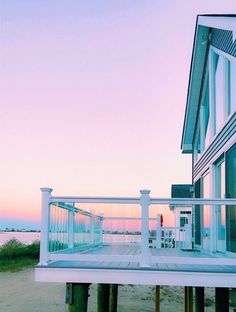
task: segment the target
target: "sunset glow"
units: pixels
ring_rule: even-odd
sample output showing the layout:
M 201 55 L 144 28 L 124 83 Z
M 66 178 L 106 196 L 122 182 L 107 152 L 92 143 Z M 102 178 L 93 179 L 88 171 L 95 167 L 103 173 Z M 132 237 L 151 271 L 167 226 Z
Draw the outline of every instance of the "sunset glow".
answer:
M 32 225 L 39 227 L 41 203 L 40 186 L 51 186 L 54 195 L 127 196 L 140 196 L 139 189 L 146 188 L 151 189 L 151 196 L 162 197 L 170 197 L 171 183 L 191 183 L 191 156 L 181 155 L 180 144 L 185 107 L 196 15 L 200 13 L 230 13 L 235 7 L 235 1 L 228 0 L 223 2 L 207 1 L 190 2 L 186 0 L 180 2 L 154 1 L 60 1 L 20 1 L 14 0 L 1 3 L 1 56 L 0 60 L 1 72 L 1 111 L 0 138 L 2 143 L 0 168 L 2 180 L 1 186 L 0 229 L 17 223 L 23 226 Z M 164 225 L 173 224 L 173 213 L 165 206 Z M 130 214 L 136 215 L 136 210 Z

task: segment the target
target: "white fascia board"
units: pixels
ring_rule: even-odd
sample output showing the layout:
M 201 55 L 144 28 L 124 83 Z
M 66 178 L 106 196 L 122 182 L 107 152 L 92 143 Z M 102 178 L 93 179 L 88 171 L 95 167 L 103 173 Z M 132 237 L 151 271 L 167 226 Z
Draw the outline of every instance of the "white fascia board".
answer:
M 198 25 L 206 26 L 207 27 L 215 28 L 232 31 L 233 33 L 233 42 L 236 38 L 236 17 L 228 17 L 224 16 L 220 17 L 216 16 L 199 16 L 198 21 Z
M 204 71 L 204 67 L 207 50 L 207 44 L 209 31 L 209 27 L 197 25 L 194 44 L 193 49 L 192 60 L 190 72 L 190 77 L 189 82 L 187 104 L 184 125 L 183 131 L 182 142 L 182 153 L 191 153 L 193 149 L 192 145 L 194 133 L 195 125 L 197 121 L 197 113 L 201 87 Z
M 152 285 L 181 286 L 208 287 L 229 287 L 236 288 L 236 279 L 235 274 L 229 273 L 202 272 L 168 271 L 156 271 L 146 270 L 142 271 L 132 270 L 118 270 L 96 269 L 80 269 L 76 268 L 72 269 L 62 268 L 35 268 L 35 282 L 42 282 L 85 283 L 97 283 L 120 284 Z

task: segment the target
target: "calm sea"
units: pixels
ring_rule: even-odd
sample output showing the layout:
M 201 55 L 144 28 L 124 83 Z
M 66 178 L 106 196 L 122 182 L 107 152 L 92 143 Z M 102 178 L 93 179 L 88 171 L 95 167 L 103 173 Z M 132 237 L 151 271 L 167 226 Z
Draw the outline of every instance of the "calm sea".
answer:
M 0 232 L 0 246 L 2 245 L 11 239 L 15 238 L 19 241 L 25 244 L 30 244 L 34 241 L 36 240 L 40 240 L 40 233 L 36 232 Z
M 19 241 L 25 244 L 30 244 L 34 241 L 36 240 L 40 240 L 40 233 L 36 232 L 0 232 L 0 246 L 2 245 L 11 239 L 15 238 Z M 123 242 L 128 243 L 140 243 L 141 239 L 141 235 L 132 235 L 128 234 L 124 235 L 116 234 L 103 234 L 103 239 L 105 243 L 115 243 L 113 242 L 119 243 Z

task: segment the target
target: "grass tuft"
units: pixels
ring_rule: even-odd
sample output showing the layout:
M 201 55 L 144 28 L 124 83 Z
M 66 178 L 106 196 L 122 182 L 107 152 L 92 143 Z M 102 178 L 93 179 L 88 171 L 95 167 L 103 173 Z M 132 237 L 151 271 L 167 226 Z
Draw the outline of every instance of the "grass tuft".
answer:
M 11 239 L 2 246 L 0 248 L 0 271 L 18 271 L 25 267 L 35 265 L 38 261 L 39 257 L 40 243 L 39 241 L 36 241 L 29 245 L 26 245 L 22 243 L 15 239 Z

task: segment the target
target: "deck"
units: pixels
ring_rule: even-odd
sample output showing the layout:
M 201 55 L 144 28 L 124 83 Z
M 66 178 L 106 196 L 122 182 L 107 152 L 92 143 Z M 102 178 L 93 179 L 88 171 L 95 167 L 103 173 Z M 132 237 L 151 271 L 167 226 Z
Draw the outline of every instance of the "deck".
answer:
M 79 253 L 69 254 L 71 260 L 57 260 L 49 262 L 48 265 L 37 265 L 35 271 L 36 281 L 66 282 L 99 283 L 143 284 L 144 285 L 166 285 L 185 286 L 224 287 L 236 287 L 236 258 L 232 256 L 228 256 L 219 254 L 212 255 L 198 251 L 188 251 L 176 249 L 162 249 L 150 248 L 150 255 L 151 259 L 150 266 L 142 266 L 140 259 L 141 250 L 140 246 L 107 245 L 101 248 L 97 248 Z
M 202 249 L 198 251 L 194 243 L 193 229 L 191 219 L 182 227 L 163 227 L 159 207 L 165 205 L 166 209 L 174 205 L 190 207 L 194 210 L 194 205 L 201 205 L 202 209 L 206 206 L 214 213 L 219 204 L 227 207 L 231 205 L 236 206 L 236 199 L 190 199 L 182 198 L 172 199 L 150 198 L 148 189 L 140 191 L 141 196 L 128 198 L 92 197 L 59 197 L 51 196 L 52 189 L 42 188 L 42 208 L 40 258 L 40 262 L 35 269 L 35 281 L 54 282 L 128 284 L 161 285 L 215 287 L 228 287 L 236 288 L 236 253 L 224 252 L 220 253 L 215 250 L 217 223 L 213 226 L 212 230 L 208 229 L 208 253 Z M 127 223 L 133 226 L 127 229 L 121 227 Z

